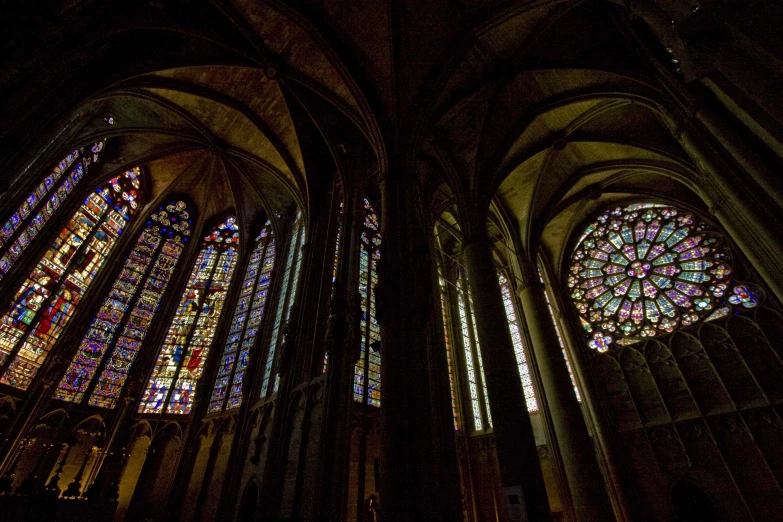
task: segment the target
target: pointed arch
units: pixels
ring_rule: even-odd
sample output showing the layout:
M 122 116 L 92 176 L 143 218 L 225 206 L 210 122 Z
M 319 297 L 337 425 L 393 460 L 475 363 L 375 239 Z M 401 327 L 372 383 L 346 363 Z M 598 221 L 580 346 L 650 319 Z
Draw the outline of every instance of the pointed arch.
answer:
M 94 143 L 87 152 L 82 148 L 75 149 L 65 156 L 52 170 L 25 198 L 7 220 L 0 230 L 0 281 L 3 278 L 60 206 L 70 194 L 83 177 L 91 163 L 97 162 L 106 140 Z
M 258 236 L 246 270 L 238 303 L 237 303 L 212 394 L 208 412 L 212 413 L 239 408 L 242 402 L 244 373 L 249 361 L 250 351 L 254 347 L 262 320 L 269 289 L 271 274 L 274 266 L 276 246 L 271 221 L 267 221 Z
M 55 391 L 55 398 L 72 402 L 81 402 L 93 384 L 89 405 L 113 408 L 128 376 L 182 252 L 191 235 L 192 213 L 183 200 L 176 200 L 161 206 L 150 215 L 133 249 L 126 259 L 123 268 L 85 334 L 74 358 Z M 100 376 L 93 386 L 94 378 L 100 371 Z
M 204 364 L 214 337 L 237 261 L 239 238 L 239 228 L 236 222 L 236 217 L 232 215 L 213 228 L 205 237 L 177 309 L 157 358 L 155 366 L 139 406 L 139 413 L 159 413 L 190 414 L 194 402 L 196 386 L 203 372 Z
M 2 373 L 1 383 L 26 390 L 74 314 L 85 294 L 139 205 L 141 172 L 137 167 L 113 178 L 90 194 L 74 214 L 15 294 L 10 308 L 0 319 L 0 366 Z

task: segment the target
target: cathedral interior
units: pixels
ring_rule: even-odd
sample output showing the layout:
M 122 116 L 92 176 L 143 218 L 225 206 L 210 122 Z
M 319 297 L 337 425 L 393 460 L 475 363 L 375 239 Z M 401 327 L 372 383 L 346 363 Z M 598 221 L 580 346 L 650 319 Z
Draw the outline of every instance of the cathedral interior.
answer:
M 516 522 L 783 521 L 783 7 L 776 0 L 84 0 L 0 1 L 4 53 L 0 81 L 0 515 L 6 521 L 192 522 Z

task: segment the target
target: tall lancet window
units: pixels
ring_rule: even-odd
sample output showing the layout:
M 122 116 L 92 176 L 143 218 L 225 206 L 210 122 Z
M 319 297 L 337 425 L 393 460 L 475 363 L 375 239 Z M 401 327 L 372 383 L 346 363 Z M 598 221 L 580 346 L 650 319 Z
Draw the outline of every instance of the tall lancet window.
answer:
M 0 319 L 0 362 L 2 374 L 0 382 L 23 390 L 27 388 L 76 310 L 106 258 L 138 206 L 140 173 L 137 168 L 112 179 L 88 196 L 16 292 L 10 308 Z
M 375 304 L 375 289 L 378 281 L 377 270 L 377 265 L 380 258 L 380 249 L 381 239 L 378 218 L 369 201 L 365 198 L 363 210 L 363 227 L 360 246 L 360 263 L 359 286 L 362 313 L 360 321 L 360 356 L 355 366 L 354 385 L 354 400 L 373 406 L 380 406 L 381 395 L 380 368 L 381 361 L 380 353 L 375 347 L 380 339 L 380 329 L 376 319 Z
M 2 279 L 63 202 L 70 194 L 83 177 L 91 163 L 98 160 L 98 156 L 104 145 L 103 141 L 94 144 L 87 152 L 82 148 L 74 150 L 64 157 L 44 179 L 28 195 L 2 226 L 0 230 L 0 280 Z
M 231 216 L 210 231 L 204 239 L 196 261 L 189 276 L 188 282 L 166 336 L 139 408 L 140 413 L 190 414 L 195 397 L 195 388 L 203 372 L 204 364 L 214 337 L 237 260 L 239 232 L 235 217 Z
M 236 409 L 241 405 L 243 396 L 243 381 L 251 350 L 253 349 L 261 323 L 269 289 L 270 280 L 275 258 L 275 243 L 271 222 L 267 221 L 258 237 L 247 267 L 240 294 L 221 361 L 209 408 L 210 413 Z
M 478 343 L 473 331 L 469 318 L 473 314 L 468 310 L 467 302 L 463 288 L 461 274 L 457 281 L 457 300 L 460 323 L 460 327 L 465 358 L 473 417 L 474 429 L 480 431 L 484 429 L 484 424 L 481 405 L 481 399 L 483 376 L 483 372 L 480 372 L 480 366 L 475 362 L 481 355 L 474 351 L 474 348 L 478 348 Z
M 272 333 L 264 367 L 260 397 L 265 398 L 268 393 L 275 363 L 277 350 L 283 341 L 283 337 L 295 300 L 302 260 L 302 249 L 305 239 L 305 233 L 302 215 L 298 213 L 293 225 L 280 294 L 278 300 Z M 276 392 L 278 384 L 276 379 L 272 390 Z
M 527 406 L 528 412 L 533 412 L 538 411 L 538 406 L 527 361 L 524 351 L 524 347 L 511 289 L 508 279 L 504 276 L 502 272 L 498 271 L 498 278 L 500 286 L 505 310 L 519 371 Z
M 444 329 L 444 337 L 446 352 L 452 407 L 454 426 L 455 430 L 459 430 L 458 414 L 456 404 L 456 395 L 454 383 L 452 358 L 453 352 L 451 337 L 449 333 L 449 314 L 446 296 L 446 281 L 441 274 L 439 269 L 439 282 L 442 318 Z
M 80 344 L 79 349 L 58 387 L 54 398 L 74 402 L 82 401 L 96 375 L 100 376 L 93 388 L 89 401 L 89 405 L 110 408 L 114 406 L 133 364 L 183 249 L 191 234 L 192 219 L 184 201 L 177 201 L 159 207 L 148 219 L 112 288 L 90 325 Z

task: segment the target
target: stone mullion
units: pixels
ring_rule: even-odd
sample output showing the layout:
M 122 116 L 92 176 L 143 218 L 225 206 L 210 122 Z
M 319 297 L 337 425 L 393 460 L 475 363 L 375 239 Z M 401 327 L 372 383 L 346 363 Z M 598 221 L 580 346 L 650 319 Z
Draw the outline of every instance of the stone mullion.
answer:
M 455 293 L 459 291 L 444 272 L 444 279 L 446 280 L 445 299 L 450 321 L 450 331 L 454 353 L 453 359 L 454 365 L 454 377 L 456 401 L 460 415 L 460 427 L 467 437 L 472 430 L 473 422 L 472 405 L 470 394 L 469 378 L 461 329 L 457 326 L 461 320 L 460 318 L 457 300 Z
M 165 414 L 172 394 L 188 353 L 191 347 L 191 343 L 196 331 L 199 320 L 202 316 L 203 312 L 203 303 L 206 298 L 208 290 L 212 287 L 213 279 L 215 273 L 219 262 L 227 250 L 217 253 L 214 264 L 207 279 L 205 279 L 204 290 L 198 302 L 198 313 L 194 319 L 192 326 L 186 337 L 183 347 L 182 359 L 176 370 L 171 382 L 170 387 L 162 404 L 160 415 Z M 211 344 L 215 343 L 216 334 L 212 339 Z M 197 393 L 195 397 L 201 397 Z M 221 311 L 221 315 L 226 303 Z M 204 382 L 203 378 L 200 382 Z

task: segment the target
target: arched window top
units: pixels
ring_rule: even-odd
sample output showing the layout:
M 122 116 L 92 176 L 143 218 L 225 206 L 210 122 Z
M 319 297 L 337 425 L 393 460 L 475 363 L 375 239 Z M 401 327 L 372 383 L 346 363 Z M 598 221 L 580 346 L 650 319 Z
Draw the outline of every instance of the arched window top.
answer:
M 64 329 L 67 325 L 138 205 L 140 178 L 139 169 L 133 169 L 113 178 L 90 194 L 61 231 L 48 250 L 35 266 L 15 294 L 10 309 L 0 319 L 0 382 L 22 389 L 27 389 Z
M 211 231 L 204 239 L 205 244 L 212 244 L 218 246 L 222 246 L 221 250 L 227 247 L 238 244 L 239 238 L 239 228 L 236 222 L 236 217 L 230 216 L 221 223 L 211 230 Z
M 187 242 L 191 235 L 192 231 L 192 220 L 191 215 L 185 202 L 180 200 L 168 204 L 162 205 L 153 213 L 152 212 L 145 226 L 154 233 L 165 239 L 171 239 L 177 241 Z
M 96 162 L 105 142 L 101 141 L 94 144 L 87 153 L 83 148 L 74 150 L 65 156 L 53 169 L 26 197 L 0 228 L 0 280 L 6 274 L 40 231 L 81 180 L 92 162 Z
M 139 413 L 156 413 L 189 414 L 192 408 L 197 384 L 203 373 L 204 365 L 214 338 L 229 287 L 237 261 L 239 236 L 239 229 L 235 216 L 229 216 L 215 227 L 205 236 L 176 311 L 158 355 L 155 367 L 148 383 L 139 409 Z
M 732 281 L 731 254 L 721 233 L 689 211 L 662 204 L 642 203 L 608 209 L 585 229 L 572 255 L 568 284 L 571 297 L 580 315 L 583 326 L 590 336 L 589 347 L 604 352 L 614 343 L 623 345 L 632 344 L 644 338 L 666 335 L 680 327 L 723 317 L 732 312 L 732 305 L 747 308 L 756 307 L 759 301 L 758 291 L 750 286 Z
M 183 251 L 184 245 L 191 233 L 192 220 L 186 204 L 180 200 L 159 206 L 149 217 L 122 269 L 83 338 L 76 354 L 56 390 L 55 398 L 72 402 L 80 402 L 91 389 L 89 405 L 110 408 L 114 407 L 157 311 L 160 301 Z M 100 371 L 100 376 L 93 385 L 94 378 Z
M 243 398 L 243 383 L 251 352 L 255 347 L 268 295 L 271 275 L 274 266 L 276 247 L 271 221 L 267 221 L 255 241 L 255 247 L 250 255 L 240 293 L 220 363 L 217 378 L 213 389 L 208 412 L 212 413 L 240 408 Z

